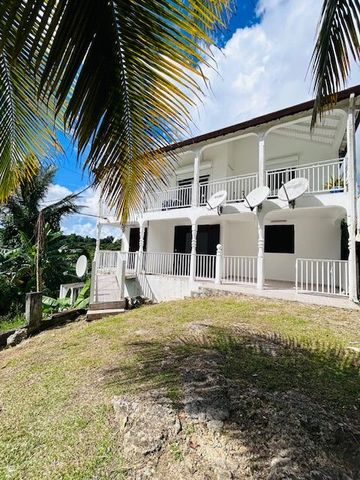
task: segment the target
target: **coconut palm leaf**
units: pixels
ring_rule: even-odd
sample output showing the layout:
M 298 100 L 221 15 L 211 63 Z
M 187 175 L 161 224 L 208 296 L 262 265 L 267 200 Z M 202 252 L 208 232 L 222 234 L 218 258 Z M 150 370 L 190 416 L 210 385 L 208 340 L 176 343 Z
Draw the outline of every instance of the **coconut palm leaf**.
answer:
M 29 68 L 23 54 L 14 59 L 10 57 L 9 50 L 14 31 L 7 41 L 3 44 L 0 53 L 0 201 L 6 199 L 22 181 L 30 179 L 35 173 L 38 166 L 37 157 L 44 157 L 56 143 L 55 135 L 52 128 L 53 118 L 51 103 L 47 106 L 42 103 L 37 102 L 37 88 L 35 75 Z
M 315 124 L 317 119 L 317 115 L 322 113 L 325 108 L 334 106 L 337 99 L 336 93 L 344 86 L 349 75 L 351 64 L 351 57 L 358 63 L 360 59 L 360 42 L 359 38 L 360 22 L 360 0 L 324 0 L 318 30 L 318 35 L 311 61 L 311 66 L 314 84 L 315 100 L 312 121 L 312 128 Z
M 22 53 L 40 78 L 39 95 L 43 101 L 55 100 L 57 114 L 64 108 L 66 128 L 72 131 L 79 144 L 80 152 L 90 149 L 86 164 L 94 174 L 96 184 L 101 186 L 105 198 L 125 219 L 132 207 L 140 204 L 143 188 L 153 191 L 168 166 L 162 153 L 163 148 L 187 132 L 190 106 L 201 92 L 202 75 L 200 65 L 209 63 L 210 47 L 219 29 L 225 25 L 231 0 L 81 0 L 47 1 L 9 0 L 0 7 L 0 14 L 5 20 L 3 29 L 5 33 L 17 26 L 12 51 L 12 59 Z

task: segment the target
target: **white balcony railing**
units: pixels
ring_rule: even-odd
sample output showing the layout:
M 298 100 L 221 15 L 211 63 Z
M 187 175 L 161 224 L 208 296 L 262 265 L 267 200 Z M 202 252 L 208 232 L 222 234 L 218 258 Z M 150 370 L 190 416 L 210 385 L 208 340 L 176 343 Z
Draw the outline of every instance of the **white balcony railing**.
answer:
M 306 259 L 300 258 L 296 260 L 296 289 L 297 293 L 315 293 L 329 295 L 341 295 L 346 296 L 349 294 L 348 279 L 348 261 L 337 260 L 311 259 Z
M 228 203 L 241 201 L 249 192 L 258 186 L 258 177 L 256 173 L 245 175 L 227 178 L 206 183 L 200 184 L 199 189 L 199 201 L 200 205 L 205 205 L 207 201 L 211 196 L 219 191 L 223 190 L 227 192 L 227 197 L 226 202 Z
M 143 254 L 143 260 L 142 269 L 143 273 L 157 275 L 167 275 L 184 277 L 190 275 L 190 254 L 180 253 L 159 253 L 147 252 Z
M 257 279 L 257 257 L 253 256 L 223 256 L 222 277 L 222 282 L 230 284 L 238 284 L 242 283 L 249 284 L 255 284 Z
M 216 269 L 216 255 L 200 254 L 196 254 L 196 268 L 195 279 L 203 279 L 205 280 L 210 279 L 215 279 Z
M 187 207 L 191 206 L 192 198 L 192 185 L 177 187 L 161 191 L 156 192 L 154 196 L 150 198 L 148 197 L 145 202 L 145 211 L 162 211 L 181 208 Z
M 267 180 L 267 184 L 270 189 L 270 196 L 274 197 L 278 195 L 278 191 L 283 184 L 294 178 L 305 177 L 309 182 L 308 192 L 315 193 L 330 192 L 334 192 L 342 191 L 345 186 L 345 176 L 344 159 L 337 159 L 313 164 L 306 164 L 298 166 L 290 166 L 266 171 Z
M 121 262 L 125 261 L 126 272 L 133 272 L 136 270 L 137 252 L 122 252 L 116 251 L 100 250 L 97 254 L 96 260 L 97 272 L 100 273 L 111 273 L 118 268 Z

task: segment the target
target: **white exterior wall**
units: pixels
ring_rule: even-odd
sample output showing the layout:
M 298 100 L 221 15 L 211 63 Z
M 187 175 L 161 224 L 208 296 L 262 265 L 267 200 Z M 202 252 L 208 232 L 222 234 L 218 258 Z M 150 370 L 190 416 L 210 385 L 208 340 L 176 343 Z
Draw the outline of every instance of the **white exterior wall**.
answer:
M 265 168 L 271 168 L 271 160 L 274 160 L 278 158 L 290 157 L 296 155 L 298 158 L 298 164 L 315 163 L 338 158 L 339 153 L 336 147 L 326 145 L 302 140 L 294 138 L 289 138 L 270 133 L 266 138 L 265 143 L 265 158 L 268 163 Z
M 224 222 L 223 227 L 223 233 L 222 242 L 224 255 L 233 256 L 257 256 L 257 224 L 256 226 L 255 215 L 252 221 L 232 221 Z
M 265 253 L 265 279 L 272 280 L 295 281 L 295 270 L 296 258 L 329 259 L 340 259 L 341 253 L 341 235 L 340 222 L 327 218 L 315 217 L 299 217 L 285 222 L 289 225 L 294 224 L 295 228 L 295 254 Z M 273 225 L 269 221 L 264 225 Z M 277 222 L 276 225 L 282 224 Z
M 175 226 L 180 225 L 190 225 L 190 222 L 185 219 L 177 219 L 173 221 L 153 221 L 149 222 L 148 229 L 147 252 L 154 252 L 173 253 L 174 249 L 174 234 Z
M 255 134 L 250 136 L 246 137 L 230 143 L 228 148 L 230 149 L 229 162 L 232 167 L 232 176 L 256 173 L 258 170 L 258 138 Z

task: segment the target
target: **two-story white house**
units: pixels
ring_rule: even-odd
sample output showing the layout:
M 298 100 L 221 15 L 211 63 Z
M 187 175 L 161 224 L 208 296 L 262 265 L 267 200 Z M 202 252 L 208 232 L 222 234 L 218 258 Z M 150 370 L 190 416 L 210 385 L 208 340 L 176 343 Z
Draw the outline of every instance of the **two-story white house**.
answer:
M 169 146 L 167 152 L 173 164 L 173 175 L 167 179 L 168 187 L 144 199 L 144 209 L 132 216 L 123 233 L 123 249 L 121 253 L 105 252 L 97 249 L 96 271 L 108 274 L 121 258 L 126 261 L 129 294 L 143 293 L 158 300 L 181 298 L 202 285 L 248 285 L 259 290 L 280 288 L 302 293 L 349 297 L 352 301 L 357 301 L 358 286 L 356 250 L 357 218 L 357 194 L 355 138 L 360 100 L 360 85 L 339 93 L 337 103 L 332 110 L 323 115 L 321 122 L 311 131 L 312 100 Z M 292 206 L 278 198 L 279 188 L 293 178 L 305 178 L 308 182 L 307 190 Z M 258 186 L 269 186 L 269 194 L 260 207 L 250 210 L 244 198 Z M 226 198 L 221 208 L 210 209 L 207 203 L 212 194 L 226 190 Z M 104 224 L 120 225 L 102 205 L 98 232 Z

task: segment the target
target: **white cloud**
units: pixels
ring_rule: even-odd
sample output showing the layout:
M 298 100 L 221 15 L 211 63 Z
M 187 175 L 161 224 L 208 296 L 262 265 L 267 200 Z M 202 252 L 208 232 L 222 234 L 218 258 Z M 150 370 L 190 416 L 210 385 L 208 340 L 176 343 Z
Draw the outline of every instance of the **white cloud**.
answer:
M 62 231 L 66 234 L 74 233 L 83 236 L 96 237 L 96 229 L 97 217 L 99 214 L 99 209 L 100 197 L 99 192 L 90 188 L 81 194 L 77 203 L 82 206 L 82 208 L 79 214 L 70 215 L 64 218 L 62 222 Z M 55 202 L 72 193 L 69 189 L 61 185 L 56 184 L 52 184 L 49 188 L 44 204 L 48 205 Z M 119 228 L 108 226 L 102 226 L 101 238 L 104 238 L 110 235 L 120 239 L 121 231 Z
M 192 111 L 194 122 L 198 128 L 193 130 L 193 134 L 203 133 L 239 122 L 304 101 L 311 98 L 311 74 L 306 75 L 315 41 L 316 31 L 321 9 L 322 0 L 260 0 L 257 9 L 262 16 L 260 23 L 251 27 L 236 30 L 222 50 L 215 51 L 216 71 L 204 67 L 204 71 L 210 81 L 211 89 L 200 106 Z M 349 84 L 354 84 L 360 82 L 359 68 L 354 65 L 352 77 Z
M 202 104 L 192 110 L 192 117 L 197 128 L 192 130 L 194 135 L 220 128 L 307 100 L 312 97 L 310 73 L 306 76 L 315 40 L 317 25 L 323 0 L 258 0 L 257 11 L 261 18 L 261 22 L 251 27 L 236 30 L 222 50 L 214 50 L 216 69 L 202 67 L 210 82 L 210 89 Z M 62 227 L 67 234 L 73 232 L 85 235 L 95 236 L 96 218 L 78 215 L 66 219 Z M 85 205 L 83 213 L 98 215 L 99 194 L 90 190 L 83 194 L 81 204 Z M 55 184 L 49 192 L 50 198 L 60 198 L 56 195 L 69 193 L 67 188 Z M 358 66 L 354 66 L 349 85 L 360 83 L 360 72 Z M 108 234 L 104 227 L 104 237 Z

